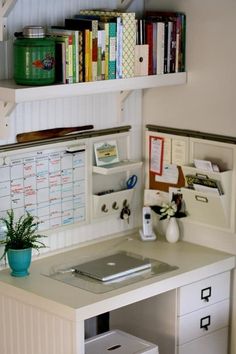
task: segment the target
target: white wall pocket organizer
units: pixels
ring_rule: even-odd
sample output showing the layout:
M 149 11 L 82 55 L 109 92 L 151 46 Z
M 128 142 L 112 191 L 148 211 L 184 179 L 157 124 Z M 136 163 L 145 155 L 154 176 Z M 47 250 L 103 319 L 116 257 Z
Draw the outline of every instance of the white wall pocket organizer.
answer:
M 179 176 L 177 183 L 173 184 L 172 180 L 168 180 L 162 172 L 161 176 L 151 170 L 146 163 L 147 178 L 146 189 L 152 189 L 161 192 L 170 192 L 171 187 L 181 189 L 186 207 L 187 217 L 183 219 L 184 223 L 192 222 L 210 226 L 222 230 L 235 231 L 235 184 L 236 138 L 227 136 L 212 134 L 190 130 L 185 130 L 151 125 L 147 125 L 147 143 L 146 154 L 150 159 L 150 139 L 154 137 L 164 141 L 164 147 L 163 156 L 159 155 L 162 160 L 178 166 Z M 163 182 L 162 175 L 166 178 Z
M 119 134 L 107 134 L 94 138 L 91 142 L 91 152 L 94 151 L 92 158 L 93 161 L 92 166 L 92 205 L 91 214 L 94 219 L 108 217 L 112 215 L 119 215 L 122 220 L 124 216 L 127 221 L 130 214 L 131 203 L 134 195 L 134 191 L 139 177 L 136 175 L 136 171 L 140 170 L 142 166 L 142 161 L 132 160 L 131 158 L 131 136 L 129 131 L 131 127 L 127 126 L 125 132 L 125 127 L 123 127 L 123 132 L 119 131 Z M 98 159 L 100 159 L 100 163 L 98 165 Z M 126 211 L 129 213 L 126 216 Z
M 132 200 L 134 189 L 129 189 L 116 192 L 115 192 L 102 195 L 93 195 L 93 216 L 96 217 L 102 217 L 118 213 L 120 213 L 123 207 L 129 206 Z
M 214 226 L 222 228 L 226 227 L 230 227 L 231 190 L 232 178 L 232 171 L 214 172 L 203 171 L 189 166 L 181 166 L 186 180 L 196 177 L 202 181 L 206 181 L 205 185 L 199 184 L 194 184 L 194 189 L 188 188 L 182 188 L 183 197 L 185 201 L 188 212 L 188 215 L 191 220 L 214 225 Z M 216 187 L 210 184 L 211 181 L 215 183 Z M 211 187 L 206 186 L 209 183 Z

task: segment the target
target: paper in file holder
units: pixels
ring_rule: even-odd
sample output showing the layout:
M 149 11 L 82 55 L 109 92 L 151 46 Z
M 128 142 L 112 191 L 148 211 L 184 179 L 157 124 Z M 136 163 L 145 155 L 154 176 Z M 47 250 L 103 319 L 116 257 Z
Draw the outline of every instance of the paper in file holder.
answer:
M 231 210 L 231 197 L 232 171 L 214 172 L 209 172 L 201 170 L 188 166 L 182 166 L 182 168 L 186 182 L 186 186 L 181 189 L 186 206 L 189 218 L 193 221 L 199 222 L 221 228 L 230 228 Z M 214 181 L 217 187 L 213 188 L 203 184 L 193 184 L 192 188 L 187 188 L 188 176 L 203 176 L 205 175 L 209 181 Z

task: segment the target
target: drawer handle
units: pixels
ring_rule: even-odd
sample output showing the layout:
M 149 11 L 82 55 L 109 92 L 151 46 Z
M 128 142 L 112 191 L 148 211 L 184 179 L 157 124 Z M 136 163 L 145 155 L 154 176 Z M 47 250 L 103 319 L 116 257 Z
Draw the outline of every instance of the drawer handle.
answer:
M 207 203 L 208 203 L 208 198 L 203 196 L 195 195 L 196 202 L 197 201 Z
M 109 351 L 112 351 L 117 349 L 121 347 L 122 346 L 118 344 L 116 345 L 115 345 L 106 349 Z
M 200 319 L 200 328 L 206 330 L 207 332 L 209 328 L 208 327 L 210 326 L 211 322 L 211 316 L 209 315 Z
M 211 286 L 206 288 L 205 288 L 201 290 L 201 300 L 204 300 L 205 302 L 209 302 L 209 298 L 211 297 L 211 288 L 212 290 Z

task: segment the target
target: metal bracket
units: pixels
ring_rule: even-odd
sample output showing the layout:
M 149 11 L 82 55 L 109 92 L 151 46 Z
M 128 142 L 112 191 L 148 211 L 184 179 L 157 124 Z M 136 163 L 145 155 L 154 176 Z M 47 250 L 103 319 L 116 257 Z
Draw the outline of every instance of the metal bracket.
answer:
M 118 113 L 117 122 L 120 123 L 124 120 L 123 119 L 124 107 L 126 99 L 129 97 L 132 92 L 132 90 L 127 90 L 125 91 L 120 91 L 118 94 L 118 110 L 117 115 Z
M 9 13 L 15 4 L 17 0 L 0 0 L 0 41 L 3 41 L 7 39 L 7 17 Z
M 117 0 L 117 9 L 119 10 L 126 11 L 132 3 L 135 0 Z
M 9 134 L 9 122 L 8 118 L 11 113 L 14 109 L 16 105 L 15 103 L 9 102 L 0 101 L 0 138 L 7 138 Z

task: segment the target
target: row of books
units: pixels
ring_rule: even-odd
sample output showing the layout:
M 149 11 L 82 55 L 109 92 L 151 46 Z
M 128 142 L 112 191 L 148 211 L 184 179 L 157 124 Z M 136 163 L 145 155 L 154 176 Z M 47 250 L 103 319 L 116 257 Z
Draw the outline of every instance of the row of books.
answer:
M 186 18 L 185 14 L 176 12 L 169 12 L 151 11 L 146 13 L 146 17 L 143 19 L 137 20 L 137 44 L 141 45 L 148 44 L 148 74 L 151 75 L 182 72 L 185 71 L 185 52 L 186 30 Z
M 139 60 L 136 50 L 137 46 L 144 45 L 148 48 L 147 55 L 147 74 L 152 75 L 173 72 L 184 71 L 184 40 L 185 16 L 181 14 L 152 13 L 148 13 L 145 20 L 136 20 L 135 13 L 131 12 L 126 13 L 115 11 L 91 10 L 83 10 L 72 18 L 65 19 L 64 26 L 51 26 L 48 30 L 48 34 L 54 38 L 56 47 L 55 60 L 56 83 L 72 83 L 135 77 L 134 76 L 138 74 L 135 71 L 135 61 Z M 160 70 L 160 44 L 158 44 L 159 38 L 162 42 L 161 43 L 163 55 L 163 68 Z M 163 24 L 163 37 L 160 36 L 160 24 Z M 172 32 L 169 28 L 171 22 Z M 175 60 L 175 65 L 170 64 Z M 142 26 L 142 33 L 139 31 Z

